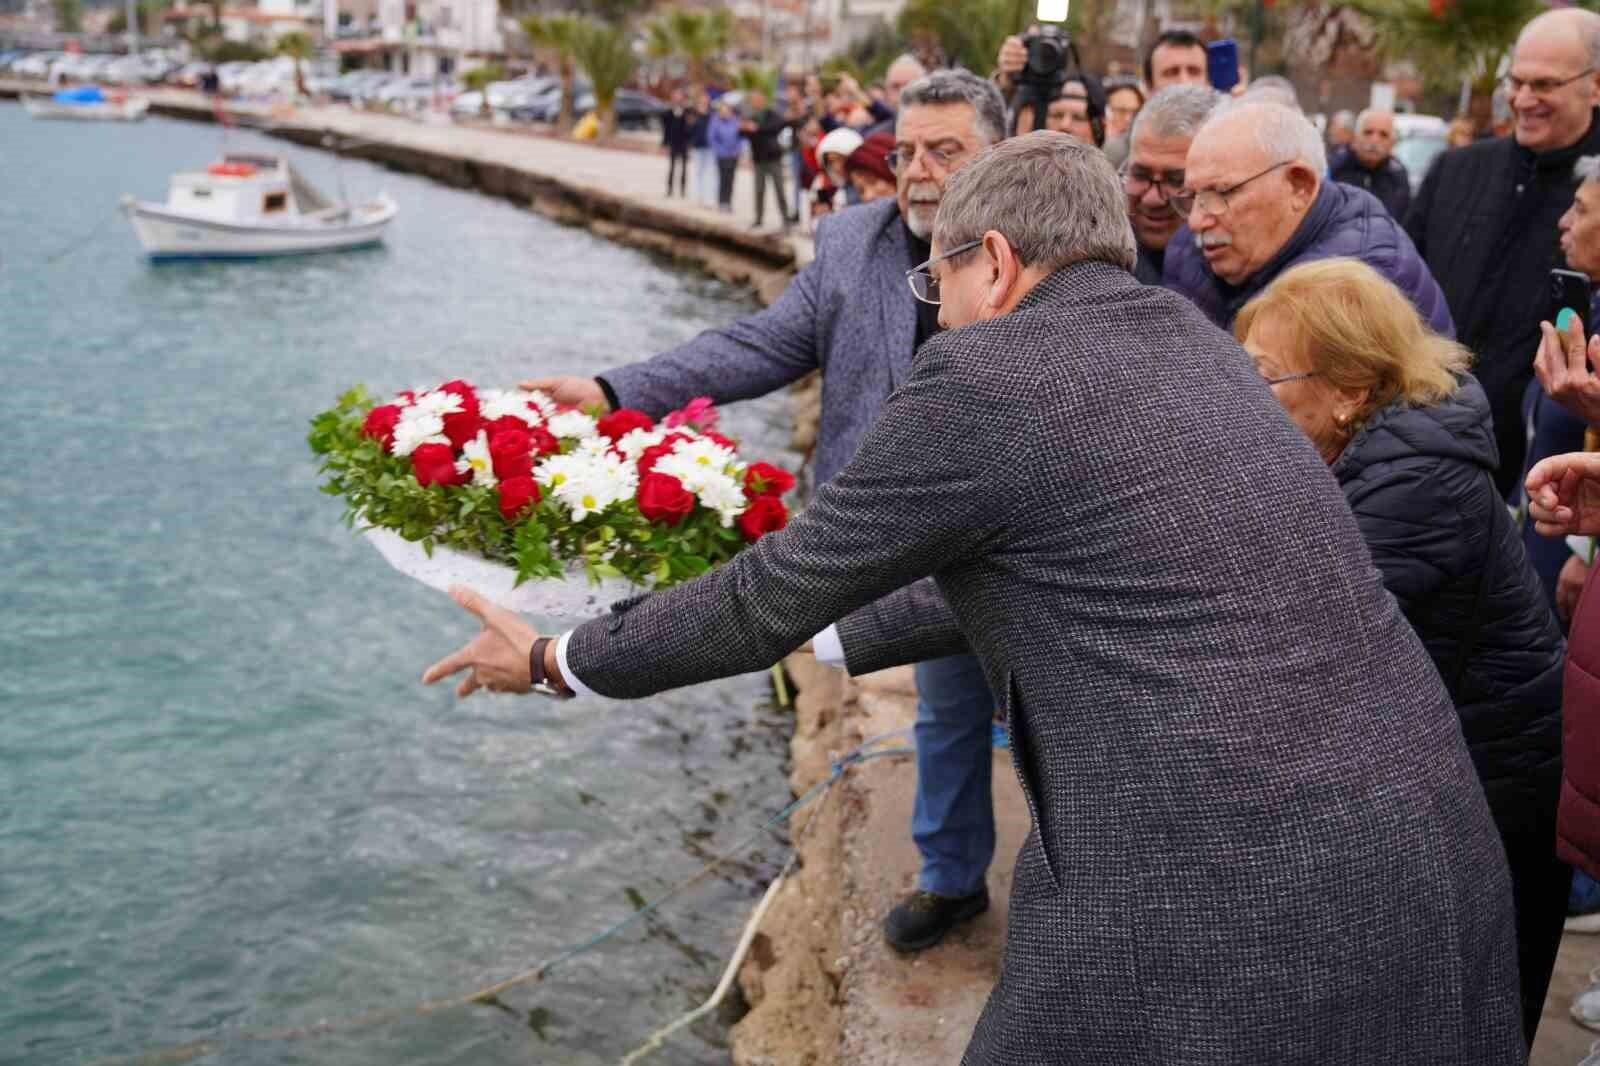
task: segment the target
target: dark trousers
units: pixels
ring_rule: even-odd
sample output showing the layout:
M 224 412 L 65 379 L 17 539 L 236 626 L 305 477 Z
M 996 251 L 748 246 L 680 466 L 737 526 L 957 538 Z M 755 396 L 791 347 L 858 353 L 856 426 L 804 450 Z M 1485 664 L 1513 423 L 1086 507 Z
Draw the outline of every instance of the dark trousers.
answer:
M 1521 999 L 1523 1010 L 1525 1040 L 1531 1050 L 1562 938 L 1572 874 L 1571 867 L 1556 858 L 1554 829 L 1551 825 L 1546 832 L 1510 835 L 1502 833 L 1511 876 L 1514 900 Z
M 784 190 L 785 177 L 782 159 L 772 161 L 755 163 L 755 223 L 759 226 L 762 222 L 764 215 L 766 185 L 770 182 L 773 188 L 781 220 L 787 224 L 788 211 Z
M 718 204 L 724 208 L 731 208 L 733 196 L 734 179 L 738 164 L 738 157 L 728 158 L 718 157 L 717 164 L 719 181 Z
M 675 180 L 679 196 L 685 196 L 689 161 L 687 150 L 680 152 L 673 150 L 669 156 L 669 171 L 667 179 L 667 195 L 671 197 Z

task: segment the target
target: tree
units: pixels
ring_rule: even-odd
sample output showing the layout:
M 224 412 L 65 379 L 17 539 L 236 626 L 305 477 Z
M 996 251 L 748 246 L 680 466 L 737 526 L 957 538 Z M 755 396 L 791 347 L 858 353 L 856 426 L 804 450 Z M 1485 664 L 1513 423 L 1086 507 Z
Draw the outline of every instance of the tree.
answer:
M 1371 17 L 1389 56 L 1412 58 L 1425 78 L 1436 83 L 1454 81 L 1464 76 L 1471 78 L 1475 93 L 1486 96 L 1492 92 L 1503 63 L 1523 25 L 1547 7 L 1541 0 L 1359 0 L 1351 5 Z
M 709 11 L 670 9 L 646 24 L 648 54 L 657 58 L 679 57 L 685 60 L 690 81 L 702 85 L 706 83 L 708 62 L 724 52 L 731 42 L 733 25 L 730 13 L 724 8 Z
M 310 95 L 305 83 L 302 62 L 314 55 L 316 48 L 311 36 L 303 31 L 292 31 L 279 36 L 275 43 L 275 50 L 277 54 L 290 57 L 294 62 L 296 91 L 299 96 L 306 97 Z
M 573 15 L 552 15 L 548 16 L 529 16 L 523 19 L 521 25 L 531 44 L 536 48 L 543 48 L 556 54 L 561 87 L 557 128 L 564 131 L 570 128 L 573 115 L 573 63 L 576 40 L 583 20 Z
M 482 96 L 480 110 L 481 117 L 488 118 L 492 115 L 488 94 L 488 86 L 506 79 L 506 70 L 498 63 L 489 63 L 464 72 L 461 79 L 467 89 L 479 92 Z
M 53 0 L 54 23 L 56 31 L 62 33 L 73 33 L 80 32 L 82 28 L 82 17 L 83 9 L 82 0 Z
M 734 88 L 746 94 L 753 91 L 761 91 L 770 98 L 776 96 L 777 73 L 775 69 L 753 64 L 744 64 L 738 69 L 734 81 Z
M 1001 45 L 1006 37 L 1022 32 L 1033 20 L 1036 4 L 1027 0 L 909 0 L 897 20 L 900 32 L 915 43 L 930 44 L 951 64 L 961 66 L 984 75 L 993 69 Z
M 626 27 L 585 17 L 578 19 L 571 45 L 572 57 L 588 76 L 593 88 L 600 137 L 608 136 L 615 131 L 615 99 L 617 92 L 634 74 L 637 64 L 630 33 Z

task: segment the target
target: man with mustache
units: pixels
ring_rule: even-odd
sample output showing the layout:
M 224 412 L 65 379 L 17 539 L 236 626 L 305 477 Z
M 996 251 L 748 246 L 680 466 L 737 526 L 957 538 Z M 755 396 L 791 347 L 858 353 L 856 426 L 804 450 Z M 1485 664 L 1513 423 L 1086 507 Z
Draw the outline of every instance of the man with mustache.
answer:
M 1171 200 L 1185 188 L 1185 162 L 1194 135 L 1223 98 L 1205 85 L 1174 84 L 1156 93 L 1136 117 L 1130 132 L 1129 158 L 1121 173 L 1130 219 L 1139 249 L 1135 275 L 1145 284 L 1160 285 L 1167 246 L 1184 222 Z
M 1201 127 L 1187 153 L 1184 191 L 1171 201 L 1188 220 L 1168 244 L 1163 266 L 1163 285 L 1188 297 L 1217 325 L 1230 330 L 1237 311 L 1281 273 L 1301 261 L 1339 256 L 1361 259 L 1403 290 L 1435 331 L 1453 337 L 1453 323 L 1442 292 L 1409 237 L 1378 200 L 1362 189 L 1325 180 L 1328 163 L 1320 135 L 1304 114 L 1277 103 L 1247 99 L 1221 106 Z
M 1523 464 L 1526 437 L 1520 404 L 1533 371 L 1530 355 L 1540 344 L 1539 322 L 1547 313 L 1548 270 L 1560 266 L 1557 222 L 1572 204 L 1577 182 L 1572 173 L 1579 157 L 1600 153 L 1600 124 L 1594 120 L 1600 97 L 1600 15 L 1574 9 L 1543 13 L 1529 22 L 1519 36 L 1504 83 L 1515 120 L 1512 136 L 1481 141 L 1442 155 L 1431 168 L 1406 219 L 1407 229 L 1440 281 L 1460 330 L 1460 338 L 1476 355 L 1474 370 L 1490 399 L 1501 462 L 1497 482 L 1503 494 L 1512 491 Z
M 1005 133 L 1005 105 L 993 83 L 964 71 L 941 70 L 908 84 L 900 95 L 893 162 L 897 196 L 826 217 L 816 230 L 816 256 L 770 308 L 643 362 L 617 367 L 598 377 L 543 378 L 523 382 L 568 405 L 636 408 L 658 417 L 703 394 L 722 404 L 764 395 L 815 371 L 822 371 L 821 419 L 814 468 L 819 487 L 844 468 L 892 392 L 910 374 L 913 352 L 938 330 L 938 307 L 917 301 L 907 283 L 906 271 L 929 258 L 934 221 L 949 177 Z M 887 916 L 884 935 L 899 950 L 916 951 L 938 942 L 951 928 L 988 908 L 985 876 L 995 848 L 991 779 L 991 726 L 995 705 L 976 657 L 957 655 L 916 664 L 918 789 L 911 832 L 923 859 L 916 890 Z

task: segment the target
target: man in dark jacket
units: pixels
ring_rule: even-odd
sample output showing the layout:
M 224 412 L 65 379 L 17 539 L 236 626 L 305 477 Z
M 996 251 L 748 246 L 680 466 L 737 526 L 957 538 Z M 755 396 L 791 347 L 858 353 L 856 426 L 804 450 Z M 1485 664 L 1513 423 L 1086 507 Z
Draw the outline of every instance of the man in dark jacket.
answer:
M 682 90 L 676 90 L 673 95 L 671 109 L 662 115 L 663 137 L 662 143 L 669 155 L 669 171 L 667 179 L 667 196 L 672 196 L 675 178 L 679 197 L 686 197 L 689 152 L 693 145 L 697 113 L 687 104 Z
M 1357 122 L 1355 139 L 1346 147 L 1334 153 L 1330 161 L 1330 172 L 1334 180 L 1365 189 L 1379 199 L 1395 220 L 1404 222 L 1411 202 L 1410 176 L 1406 168 L 1392 153 L 1395 141 L 1395 126 L 1393 113 L 1385 110 L 1369 109 L 1360 115 Z
M 790 228 L 789 213 L 784 193 L 783 150 L 779 140 L 780 135 L 787 125 L 785 118 L 776 110 L 770 107 L 765 92 L 753 89 L 748 96 L 752 117 L 743 123 L 741 129 L 749 142 L 755 173 L 755 221 L 753 227 L 759 229 L 763 224 L 766 184 L 772 185 L 780 218 L 785 232 Z
M 1526 448 L 1520 407 L 1539 340 L 1538 322 L 1545 316 L 1548 270 L 1559 265 L 1556 225 L 1574 197 L 1573 165 L 1580 156 L 1600 152 L 1600 126 L 1593 111 L 1600 99 L 1600 16 L 1574 9 L 1549 12 L 1532 20 L 1520 35 L 1506 82 L 1515 116 L 1514 136 L 1479 142 L 1444 154 L 1431 167 L 1407 220 L 1408 231 L 1442 285 L 1463 341 L 1476 356 L 1475 371 L 1491 401 L 1501 462 L 1497 483 L 1503 494 L 1512 493 Z
M 1138 114 L 1129 133 L 1128 161 L 1121 172 L 1129 215 L 1138 247 L 1136 277 L 1145 284 L 1159 285 L 1167 247 L 1184 222 L 1171 200 L 1185 187 L 1185 165 L 1192 138 L 1222 97 L 1205 85 L 1174 84 L 1156 93 Z
M 1443 295 L 1406 233 L 1374 197 L 1362 190 L 1324 180 L 1327 166 L 1320 136 L 1303 114 L 1276 103 L 1248 100 L 1219 109 L 1197 134 L 1187 157 L 1185 194 L 1176 203 L 1189 220 L 1167 246 L 1162 283 L 1189 298 L 1216 324 L 1228 329 L 1240 308 L 1282 272 L 1298 262 L 1337 256 L 1356 257 L 1374 268 L 1404 292 L 1435 331 L 1453 336 L 1453 323 Z

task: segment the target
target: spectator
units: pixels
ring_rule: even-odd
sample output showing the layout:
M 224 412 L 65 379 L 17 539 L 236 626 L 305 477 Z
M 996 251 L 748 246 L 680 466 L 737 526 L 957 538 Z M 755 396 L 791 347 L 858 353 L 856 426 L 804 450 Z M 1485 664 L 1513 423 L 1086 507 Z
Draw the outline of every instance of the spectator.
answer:
M 1355 116 L 1350 110 L 1341 110 L 1334 113 L 1328 121 L 1326 133 L 1326 140 L 1329 154 L 1348 147 L 1355 138 Z
M 1144 79 L 1153 94 L 1170 85 L 1181 84 L 1209 85 L 1208 55 L 1204 42 L 1197 36 L 1187 31 L 1169 30 L 1160 34 L 1147 54 L 1144 64 Z
M 854 189 L 850 187 L 845 170 L 845 161 L 864 141 L 860 133 L 848 127 L 840 127 L 824 135 L 818 145 L 817 152 L 820 171 L 819 180 L 825 180 L 832 189 L 845 191 L 846 200 L 844 204 L 832 203 L 836 208 L 856 203 Z M 831 203 L 837 197 L 830 197 Z
M 864 204 L 894 196 L 896 192 L 896 178 L 887 158 L 895 151 L 893 134 L 875 133 L 864 141 L 847 159 L 844 167 L 847 179 L 856 193 L 856 202 Z
M 1522 546 L 1520 534 L 1491 479 L 1498 459 L 1486 396 L 1466 371 L 1471 353 L 1429 330 L 1405 296 L 1369 267 L 1351 259 L 1326 259 L 1288 269 L 1240 312 L 1234 329 L 1282 405 L 1328 463 L 1353 511 L 1378 571 L 1446 683 L 1508 858 L 1515 905 L 1524 1038 L 1531 1049 L 1562 934 L 1572 870 L 1554 855 L 1561 758 L 1561 677 L 1564 643 Z
M 1054 132 L 1068 133 L 1095 147 L 1104 147 L 1105 129 L 1103 115 L 1097 113 L 1090 100 L 1087 85 L 1082 78 L 1074 78 L 1065 82 L 1058 96 L 1049 103 L 1046 114 L 1046 128 Z M 1015 131 L 1018 136 L 1034 129 L 1034 112 L 1031 106 L 1023 105 L 1016 114 Z
M 1321 138 L 1306 116 L 1277 103 L 1243 100 L 1224 105 L 1202 127 L 1193 140 L 1186 162 L 1186 192 L 1175 205 L 1188 216 L 1188 226 L 1170 241 L 1164 263 L 1164 284 L 1190 298 L 1219 326 L 1229 329 L 1240 308 L 1284 270 L 1301 261 L 1345 255 L 1361 259 L 1401 288 L 1438 333 L 1452 334 L 1452 322 L 1443 295 L 1403 229 L 1374 197 L 1362 190 L 1324 180 L 1328 168 Z
M 782 116 L 770 107 L 765 92 L 755 88 L 747 94 L 752 116 L 741 124 L 741 131 L 749 141 L 755 173 L 754 229 L 762 228 L 764 221 L 765 195 L 766 187 L 770 182 L 783 229 L 787 232 L 791 224 L 784 191 L 783 150 L 779 138 L 787 124 Z
M 1122 170 L 1123 187 L 1127 197 L 1129 215 L 1138 246 L 1137 278 L 1146 284 L 1160 285 L 1167 246 L 1185 221 L 1171 201 L 1184 190 L 1186 160 L 1193 137 L 1223 97 L 1205 85 L 1173 84 L 1155 94 L 1137 117 L 1131 130 L 1129 158 Z
M 693 178 L 697 201 L 709 206 L 716 201 L 717 161 L 709 140 L 709 130 L 713 114 L 709 94 L 702 88 L 697 87 L 694 91 L 694 120 L 691 127 L 691 155 L 694 174 Z
M 637 408 L 659 416 L 702 394 L 724 403 L 766 394 L 819 369 L 822 373 L 821 419 L 815 462 L 816 483 L 828 483 L 849 460 L 894 391 L 911 372 L 913 353 L 938 330 L 938 308 L 916 300 L 907 284 L 907 270 L 927 260 L 935 218 L 949 177 L 1005 133 L 1004 102 L 992 83 L 964 71 L 936 71 L 904 89 L 896 128 L 897 196 L 824 219 L 817 229 L 817 254 L 770 308 L 723 329 L 709 330 L 683 346 L 596 378 L 562 378 L 527 381 L 524 386 L 546 390 L 560 403 Z M 900 951 L 922 950 L 989 907 L 985 876 L 995 848 L 991 784 L 991 725 L 996 705 L 978 660 L 969 655 L 952 655 L 917 664 L 917 787 L 911 832 L 923 860 L 916 889 L 892 910 L 883 922 L 886 939 Z
M 1600 127 L 1593 112 L 1600 99 L 1600 16 L 1574 9 L 1547 12 L 1532 19 L 1519 35 L 1507 78 L 1516 119 L 1514 137 L 1489 140 L 1442 154 L 1427 173 L 1405 225 L 1439 280 L 1457 322 L 1460 339 L 1476 354 L 1476 373 L 1491 402 L 1501 462 L 1498 486 L 1512 495 L 1526 450 L 1521 405 L 1532 370 L 1528 354 L 1537 348 L 1550 268 L 1558 266 L 1557 222 L 1571 205 L 1574 191 L 1573 167 L 1579 157 L 1600 152 Z
M 1476 140 L 1474 124 L 1471 119 L 1463 116 L 1458 116 L 1449 123 L 1447 130 L 1447 147 L 1452 149 L 1469 146 Z
M 731 105 L 724 100 L 718 100 L 717 113 L 710 121 L 708 132 L 708 143 L 716 159 L 719 177 L 718 204 L 721 211 L 731 214 L 735 175 L 743 148 L 740 122 Z
M 690 152 L 693 146 L 696 115 L 692 108 L 686 105 L 682 89 L 673 91 L 670 109 L 662 115 L 663 145 L 669 156 L 669 170 L 667 178 L 667 196 L 672 197 L 675 179 L 679 197 L 686 197 Z
M 1359 115 L 1356 125 L 1356 137 L 1347 148 L 1335 152 L 1330 160 L 1330 172 L 1334 180 L 1365 189 L 1379 199 L 1394 219 L 1403 223 L 1406 218 L 1411 197 L 1409 173 L 1403 163 L 1392 155 L 1395 139 L 1395 121 L 1392 111 L 1369 109 Z
M 899 107 L 900 96 L 906 86 L 926 75 L 926 69 L 914 55 L 902 54 L 889 67 L 884 78 L 884 98 L 879 108 L 874 109 L 873 113 L 877 121 L 865 131 L 867 136 L 882 132 L 894 136 L 895 116 Z
M 1135 79 L 1122 78 L 1115 81 L 1106 81 L 1105 143 L 1102 147 L 1114 166 L 1120 167 L 1127 159 L 1129 148 L 1129 137 L 1133 121 L 1145 103 L 1145 95 Z
M 1301 111 L 1297 93 L 1292 83 L 1286 78 L 1279 75 L 1265 75 L 1248 83 L 1236 86 L 1232 94 L 1254 100 L 1270 101 L 1297 111 Z

